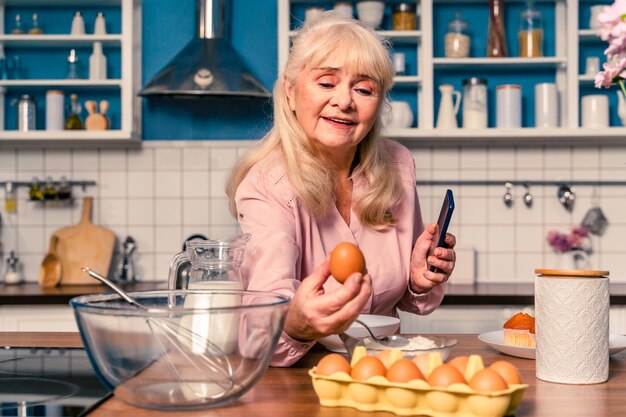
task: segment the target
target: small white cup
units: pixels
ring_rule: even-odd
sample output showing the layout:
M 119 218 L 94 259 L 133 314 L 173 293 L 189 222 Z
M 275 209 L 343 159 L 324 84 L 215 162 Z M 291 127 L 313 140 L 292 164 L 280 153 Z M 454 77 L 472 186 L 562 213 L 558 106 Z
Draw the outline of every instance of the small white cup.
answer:
M 591 76 L 591 75 L 595 76 L 600 70 L 600 62 L 599 57 L 588 57 L 586 58 L 585 67 L 585 74 Z
M 587 95 L 582 97 L 581 104 L 581 126 L 584 128 L 605 128 L 609 126 L 609 101 L 607 95 Z
M 385 5 L 384 1 L 361 1 L 356 4 L 357 13 L 359 20 L 371 27 L 375 28 L 379 27 L 382 23 L 384 15 Z
M 309 22 L 314 20 L 320 17 L 326 11 L 322 8 L 318 7 L 308 7 L 305 11 L 305 22 Z
M 605 5 L 593 5 L 595 6 L 591 6 L 590 10 L 591 12 L 589 25 L 591 30 L 597 30 L 601 27 L 600 23 L 598 19 L 599 14 L 603 11 L 605 7 L 608 7 Z
M 353 6 L 351 2 L 336 2 L 338 3 L 334 3 L 333 10 L 338 14 L 348 19 L 353 18 Z

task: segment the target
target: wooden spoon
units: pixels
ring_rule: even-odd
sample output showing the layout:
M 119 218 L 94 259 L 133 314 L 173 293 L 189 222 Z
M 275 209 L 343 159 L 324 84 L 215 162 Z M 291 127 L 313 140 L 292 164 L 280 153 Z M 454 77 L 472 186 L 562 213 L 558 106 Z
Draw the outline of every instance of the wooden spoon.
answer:
M 62 268 L 61 261 L 56 254 L 57 247 L 59 239 L 55 234 L 51 238 L 49 251 L 43 260 L 39 270 L 39 282 L 42 287 L 49 288 L 57 286 L 61 280 L 62 274 Z

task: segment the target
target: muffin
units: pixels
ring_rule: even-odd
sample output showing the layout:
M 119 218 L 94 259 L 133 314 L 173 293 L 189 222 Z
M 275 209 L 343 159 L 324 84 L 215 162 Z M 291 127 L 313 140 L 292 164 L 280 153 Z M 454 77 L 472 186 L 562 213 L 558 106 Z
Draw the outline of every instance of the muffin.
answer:
M 517 313 L 512 317 L 503 325 L 504 339 L 505 344 L 523 347 L 535 347 L 535 318 L 525 313 Z

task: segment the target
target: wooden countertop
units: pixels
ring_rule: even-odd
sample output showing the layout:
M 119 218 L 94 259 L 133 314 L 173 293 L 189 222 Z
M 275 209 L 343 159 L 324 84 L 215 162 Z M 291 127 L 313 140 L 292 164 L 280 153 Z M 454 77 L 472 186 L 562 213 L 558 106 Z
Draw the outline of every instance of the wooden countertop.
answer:
M 518 284 L 478 283 L 480 284 L 469 285 L 449 284 L 442 305 L 520 305 L 525 306 L 534 304 L 534 284 L 530 283 Z M 44 288 L 34 283 L 15 285 L 0 285 L 0 305 L 27 305 L 31 304 L 44 305 L 52 305 L 67 304 L 71 298 L 81 295 L 95 293 L 100 293 L 110 291 L 105 287 L 100 285 L 86 286 L 88 285 L 62 286 L 51 288 Z M 610 299 L 611 305 L 626 305 L 626 283 L 611 283 L 610 288 Z M 130 284 L 123 284 L 122 287 L 128 291 L 140 291 L 166 288 L 166 282 L 138 282 Z
M 180 412 L 161 412 L 133 407 L 118 400 L 113 396 L 88 415 L 92 417 L 117 417 L 121 415 L 130 415 L 138 417 L 227 417 L 231 416 L 280 417 L 306 416 L 327 417 L 390 417 L 394 414 L 380 412 L 368 413 L 349 408 L 320 407 L 307 372 L 326 352 L 322 347 L 314 349 L 292 368 L 271 368 L 254 388 L 232 404 L 220 408 Z M 505 359 L 519 367 L 524 383 L 529 384 L 515 417 L 558 417 L 621 416 L 626 415 L 626 402 L 623 394 L 626 390 L 626 350 L 610 357 L 610 378 L 608 382 L 594 385 L 567 385 L 544 382 L 535 378 L 535 361 L 505 356 L 479 341 L 475 335 L 454 335 L 459 341 L 451 355 L 480 354 L 487 365 L 497 360 Z M 80 346 L 80 340 L 77 334 L 65 333 L 0 333 L 0 346 L 61 346 Z

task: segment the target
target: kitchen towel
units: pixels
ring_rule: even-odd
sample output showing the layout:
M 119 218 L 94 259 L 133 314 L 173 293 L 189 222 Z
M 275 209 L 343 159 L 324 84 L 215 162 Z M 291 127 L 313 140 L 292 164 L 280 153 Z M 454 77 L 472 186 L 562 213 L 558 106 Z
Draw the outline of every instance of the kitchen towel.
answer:
M 589 384 L 605 382 L 608 378 L 609 356 L 609 288 L 608 271 L 591 271 L 535 270 L 538 274 L 535 283 L 536 347 L 536 377 L 545 381 L 569 384 Z

